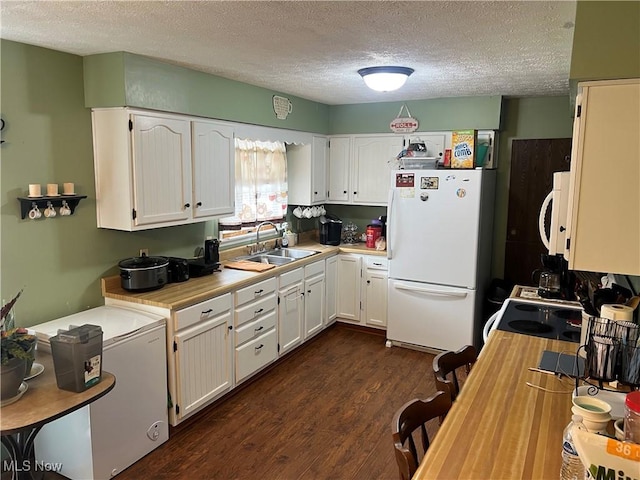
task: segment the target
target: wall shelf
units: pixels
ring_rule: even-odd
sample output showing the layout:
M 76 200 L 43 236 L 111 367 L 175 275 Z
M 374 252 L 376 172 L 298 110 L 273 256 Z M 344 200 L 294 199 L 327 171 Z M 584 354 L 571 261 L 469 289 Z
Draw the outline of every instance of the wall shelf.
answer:
M 17 197 L 21 205 L 21 218 L 23 219 L 27 218 L 29 211 L 34 207 L 32 206 L 37 205 L 39 209 L 44 210 L 50 202 L 55 207 L 61 207 L 64 200 L 68 205 L 72 215 L 81 199 L 87 198 L 87 195 L 60 195 L 58 196 L 24 197 Z

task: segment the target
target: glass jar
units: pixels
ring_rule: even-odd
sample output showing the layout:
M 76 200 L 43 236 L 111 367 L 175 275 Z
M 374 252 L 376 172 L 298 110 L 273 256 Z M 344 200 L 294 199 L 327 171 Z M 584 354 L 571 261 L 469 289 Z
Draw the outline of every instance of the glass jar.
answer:
M 640 391 L 634 391 L 626 394 L 625 405 L 624 432 L 625 441 L 628 441 L 640 444 Z

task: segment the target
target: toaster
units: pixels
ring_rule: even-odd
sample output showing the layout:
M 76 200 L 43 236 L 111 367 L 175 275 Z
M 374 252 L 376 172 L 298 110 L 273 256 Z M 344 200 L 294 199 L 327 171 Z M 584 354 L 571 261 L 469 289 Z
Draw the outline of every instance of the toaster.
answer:
M 187 259 L 175 257 L 168 257 L 169 262 L 168 269 L 168 283 L 174 283 L 183 282 L 189 279 L 189 264 Z

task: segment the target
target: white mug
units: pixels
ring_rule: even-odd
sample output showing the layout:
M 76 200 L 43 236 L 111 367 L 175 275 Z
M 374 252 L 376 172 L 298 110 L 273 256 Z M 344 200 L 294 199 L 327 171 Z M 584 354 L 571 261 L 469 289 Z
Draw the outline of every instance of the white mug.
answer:
M 42 214 L 37 205 L 34 205 L 32 209 L 29 212 L 29 218 L 33 220 L 40 218 Z
M 311 209 L 308 207 L 306 207 L 303 211 L 303 217 L 306 218 L 311 218 L 312 216 Z
M 56 211 L 53 205 L 49 204 L 49 206 L 45 209 L 44 213 L 45 217 L 50 218 L 52 218 L 56 216 Z
M 65 202 L 63 202 L 63 203 L 59 210 L 61 216 L 67 216 L 71 214 L 71 211 L 67 203 Z
M 302 210 L 300 206 L 296 207 L 292 212 L 294 216 L 298 218 L 302 218 L 303 214 Z

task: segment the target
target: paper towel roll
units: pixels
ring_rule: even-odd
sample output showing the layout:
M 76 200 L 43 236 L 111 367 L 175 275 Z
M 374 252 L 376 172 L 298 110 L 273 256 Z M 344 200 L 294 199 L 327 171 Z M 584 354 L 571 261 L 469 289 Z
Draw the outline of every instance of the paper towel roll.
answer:
M 620 304 L 604 304 L 601 308 L 600 318 L 605 318 L 616 321 L 632 321 L 633 317 L 633 309 L 628 306 Z

